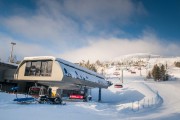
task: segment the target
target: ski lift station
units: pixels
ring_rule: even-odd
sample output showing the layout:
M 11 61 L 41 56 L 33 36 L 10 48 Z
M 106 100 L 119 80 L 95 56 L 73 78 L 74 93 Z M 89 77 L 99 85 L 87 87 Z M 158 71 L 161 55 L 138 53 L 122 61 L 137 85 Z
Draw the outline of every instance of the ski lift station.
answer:
M 14 76 L 14 80 L 18 82 L 26 82 L 37 83 L 46 86 L 51 87 L 53 91 L 54 90 L 56 91 L 57 89 L 64 90 L 77 90 L 95 88 L 99 88 L 99 100 L 101 100 L 101 88 L 106 88 L 109 86 L 107 81 L 105 80 L 104 76 L 75 64 L 69 62 L 61 59 L 50 56 L 42 56 L 40 57 L 25 57 L 24 59 L 19 65 L 15 72 Z

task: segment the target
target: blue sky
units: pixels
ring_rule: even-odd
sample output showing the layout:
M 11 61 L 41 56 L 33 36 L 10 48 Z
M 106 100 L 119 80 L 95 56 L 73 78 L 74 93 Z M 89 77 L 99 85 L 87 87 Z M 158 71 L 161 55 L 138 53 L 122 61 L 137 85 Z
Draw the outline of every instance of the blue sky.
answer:
M 179 35 L 180 28 L 180 1 L 178 0 L 123 0 L 78 0 L 25 0 L 27 1 L 19 0 L 0 0 L 0 52 L 1 50 L 0 59 L 6 60 L 10 53 L 10 42 L 12 41 L 18 43 L 15 47 L 15 52 L 18 59 L 21 59 L 26 56 L 47 55 L 51 55 L 69 60 L 73 62 L 83 60 L 108 60 L 125 54 L 142 53 L 148 53 L 157 54 L 165 56 L 180 56 L 180 33 Z

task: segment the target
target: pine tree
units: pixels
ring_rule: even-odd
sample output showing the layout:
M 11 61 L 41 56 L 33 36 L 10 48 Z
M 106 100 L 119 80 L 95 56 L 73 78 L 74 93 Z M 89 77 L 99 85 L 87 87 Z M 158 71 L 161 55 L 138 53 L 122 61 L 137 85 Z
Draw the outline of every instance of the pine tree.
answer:
M 97 68 L 96 68 L 95 64 L 91 64 L 89 60 L 86 62 L 84 61 L 79 63 L 79 65 L 86 68 L 95 72 L 97 72 Z
M 155 65 L 154 66 L 152 71 L 152 75 L 155 81 L 160 80 L 164 80 L 162 81 L 168 80 L 168 74 L 166 74 L 165 66 L 163 65 L 162 64 L 160 68 L 157 64 Z
M 152 75 L 155 81 L 160 80 L 161 76 L 161 72 L 159 67 L 156 63 L 156 66 L 155 64 L 152 71 Z
M 147 77 L 149 80 L 152 76 L 151 75 L 151 72 L 149 70 Z
M 160 69 L 161 76 L 161 80 L 165 81 L 166 79 L 165 72 L 166 74 L 165 66 L 163 64 Z
M 111 66 L 114 66 L 116 64 L 113 62 L 112 61 Z
M 168 80 L 169 79 L 169 75 L 167 73 L 165 76 L 165 80 Z
M 180 62 L 176 62 L 174 63 L 176 67 L 180 67 Z
M 160 80 L 161 78 L 161 73 L 160 68 L 161 67 L 157 66 L 157 71 L 156 76 L 156 80 Z
M 155 80 L 155 75 L 157 71 L 157 64 L 155 65 L 154 66 L 152 70 L 152 75 Z
M 86 68 L 90 68 L 90 62 L 89 59 L 85 65 Z
M 95 63 L 96 65 L 101 66 L 103 65 L 101 63 L 98 59 Z

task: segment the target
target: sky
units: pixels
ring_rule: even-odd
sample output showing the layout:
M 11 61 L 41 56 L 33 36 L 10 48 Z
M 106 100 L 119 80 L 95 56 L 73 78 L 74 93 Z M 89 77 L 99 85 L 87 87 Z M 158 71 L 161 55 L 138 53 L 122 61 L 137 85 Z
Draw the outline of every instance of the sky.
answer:
M 44 0 L 0 0 L 0 60 L 7 61 L 11 51 L 11 42 L 15 42 L 14 50 L 14 54 L 18 60 L 22 60 L 25 56 L 53 56 L 62 58 L 72 62 L 78 62 L 84 60 L 96 61 L 97 60 L 106 61 L 124 55 L 136 53 L 149 53 L 164 56 L 180 56 L 180 0 L 99 0 Z

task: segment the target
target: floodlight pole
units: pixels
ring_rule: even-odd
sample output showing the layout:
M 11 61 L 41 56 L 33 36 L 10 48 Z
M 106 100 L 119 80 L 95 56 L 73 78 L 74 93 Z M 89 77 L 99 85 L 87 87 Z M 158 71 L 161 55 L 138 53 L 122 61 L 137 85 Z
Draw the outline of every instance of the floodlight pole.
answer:
M 16 46 L 16 43 L 12 42 L 11 43 L 12 47 L 10 57 L 9 62 L 13 63 L 11 62 L 13 62 L 13 57 L 12 59 L 13 53 L 13 48 L 15 44 Z

